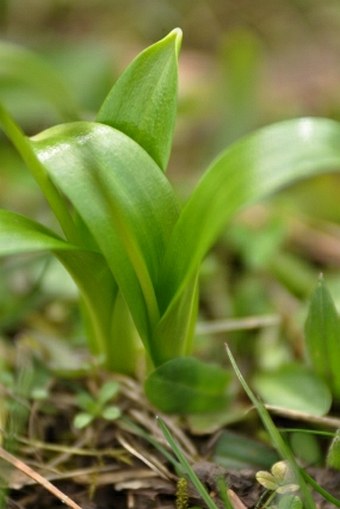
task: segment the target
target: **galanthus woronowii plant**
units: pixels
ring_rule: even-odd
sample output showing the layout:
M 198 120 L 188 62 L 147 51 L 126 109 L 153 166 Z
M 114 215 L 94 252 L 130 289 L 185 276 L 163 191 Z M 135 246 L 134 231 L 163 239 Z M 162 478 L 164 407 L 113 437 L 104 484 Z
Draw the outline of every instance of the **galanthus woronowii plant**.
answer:
M 117 81 L 100 108 L 95 121 L 74 121 L 52 127 L 31 138 L 26 137 L 2 106 L 0 112 L 0 125 L 17 149 L 42 190 L 62 229 L 62 237 L 28 218 L 7 210 L 0 210 L 0 254 L 5 256 L 28 252 L 50 251 L 59 259 L 77 284 L 84 313 L 89 344 L 93 353 L 101 357 L 106 367 L 115 371 L 134 372 L 137 357 L 136 332 L 143 343 L 148 369 L 146 392 L 150 399 L 165 411 L 186 412 L 214 410 L 224 401 L 230 376 L 223 371 L 190 357 L 198 303 L 198 274 L 201 261 L 233 215 L 242 208 L 300 179 L 322 172 L 340 169 L 340 124 L 329 119 L 309 118 L 285 121 L 259 130 L 230 146 L 213 161 L 184 205 L 180 203 L 165 173 L 171 148 L 176 112 L 178 57 L 181 41 L 181 31 L 177 29 L 139 54 Z M 3 60 L 0 72 L 11 73 L 15 67 Z

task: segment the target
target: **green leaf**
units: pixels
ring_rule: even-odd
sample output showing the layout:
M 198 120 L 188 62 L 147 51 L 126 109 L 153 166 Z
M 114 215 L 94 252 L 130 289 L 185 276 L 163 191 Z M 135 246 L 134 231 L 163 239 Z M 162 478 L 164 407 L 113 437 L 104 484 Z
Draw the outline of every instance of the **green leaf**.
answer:
M 280 498 L 278 505 L 278 509 L 303 509 L 303 504 L 301 499 L 296 495 L 291 495 L 287 494 Z
M 87 392 L 81 392 L 77 395 L 76 400 L 76 402 L 79 407 L 92 415 L 95 415 L 98 406 L 94 398 Z
M 159 307 L 163 310 L 172 304 L 196 271 L 202 259 L 232 216 L 241 209 L 270 195 L 302 178 L 340 168 L 340 123 L 331 120 L 307 118 L 282 122 L 259 130 L 234 144 L 218 157 L 203 176 L 184 208 L 171 236 L 166 254 L 158 293 L 163 297 Z
M 149 375 L 145 383 L 145 391 L 150 401 L 163 412 L 171 413 L 186 414 L 214 411 L 227 406 L 230 400 L 230 394 L 228 394 L 231 378 L 230 373 L 217 366 L 203 362 L 191 357 L 180 357 L 171 360 L 163 364 Z
M 111 381 L 107 382 L 101 387 L 97 396 L 97 402 L 102 406 L 112 399 L 116 396 L 119 390 L 119 386 L 118 382 L 114 381 Z
M 268 490 L 274 491 L 277 487 L 277 482 L 275 478 L 270 472 L 266 471 L 258 471 L 256 474 L 256 478 L 257 482 L 263 486 Z
M 81 429 L 87 426 L 94 420 L 94 416 L 89 414 L 85 412 L 81 412 L 76 415 L 74 419 L 73 424 L 76 429 Z
M 17 149 L 40 188 L 48 202 L 67 238 L 72 242 L 81 243 L 82 240 L 72 218 L 71 214 L 69 213 L 67 205 L 53 184 L 48 177 L 45 169 L 36 156 L 28 139 L 21 130 L 8 113 L 4 107 L 0 103 L 0 126 Z
M 328 384 L 336 398 L 340 399 L 340 373 L 339 369 L 340 361 L 340 320 L 333 300 L 322 277 L 320 277 L 316 288 L 312 296 L 305 325 L 305 341 L 308 354 L 314 369 Z
M 274 372 L 266 373 L 261 373 L 255 376 L 253 382 L 256 390 L 267 404 L 273 405 L 303 412 L 313 415 L 320 416 L 324 415 L 329 411 L 332 401 L 331 395 L 329 390 L 325 383 L 315 374 L 301 365 L 288 365 L 280 368 Z
M 338 429 L 332 441 L 328 451 L 327 458 L 326 462 L 328 467 L 333 469 L 340 470 L 340 430 Z
M 128 135 L 144 148 L 161 168 L 165 169 L 169 158 L 175 121 L 177 96 L 178 53 L 182 35 L 181 29 L 175 29 L 164 38 L 140 53 L 120 77 L 105 100 L 97 116 L 97 121 L 112 126 Z
M 153 287 L 159 276 L 159 268 L 164 255 L 166 243 L 178 216 L 177 203 L 172 189 L 168 181 L 148 154 L 129 137 L 113 128 L 100 124 L 85 122 L 78 122 L 71 124 L 57 126 L 44 132 L 32 139 L 34 149 L 55 183 L 69 199 L 86 224 L 101 250 L 128 305 L 139 333 L 152 355 L 153 347 L 149 344 L 152 328 L 159 319 L 159 311 Z
M 104 408 L 102 412 L 101 413 L 101 417 L 107 420 L 112 421 L 117 419 L 121 416 L 121 412 L 119 408 L 115 406 L 111 406 Z
M 198 299 L 199 295 L 198 280 L 197 274 L 193 281 L 188 284 L 180 299 L 162 316 L 152 332 L 153 333 L 154 357 L 157 361 L 157 366 L 177 356 L 190 354 L 192 350 L 192 343 L 194 338 L 198 308 Z
M 16 85 L 21 84 L 28 86 L 35 90 L 42 96 L 52 103 L 61 114 L 65 120 L 75 120 L 78 118 L 77 107 L 73 98 L 70 94 L 68 89 L 58 74 L 48 63 L 31 51 L 17 45 L 8 42 L 0 41 L 0 80 L 7 81 Z
M 43 226 L 21 215 L 5 210 L 0 209 L 0 256 L 31 252 L 55 250 L 73 250 L 78 248 L 60 238 L 50 230 Z
M 223 430 L 216 443 L 214 446 L 213 456 L 213 460 L 217 463 L 229 469 L 239 469 L 252 467 L 255 468 L 270 468 L 279 459 L 277 454 L 274 449 L 263 443 L 240 434 L 227 430 Z

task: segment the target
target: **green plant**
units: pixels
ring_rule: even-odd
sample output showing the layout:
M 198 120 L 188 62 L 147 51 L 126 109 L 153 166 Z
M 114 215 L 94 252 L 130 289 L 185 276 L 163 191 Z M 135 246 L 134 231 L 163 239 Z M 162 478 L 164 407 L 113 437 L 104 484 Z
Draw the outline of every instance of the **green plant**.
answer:
M 293 504 L 291 507 L 297 508 L 302 508 L 302 503 L 299 497 L 295 495 L 292 501 L 290 497 L 299 490 L 299 485 L 295 483 L 295 479 L 291 472 L 288 464 L 284 461 L 280 461 L 273 465 L 270 472 L 266 471 L 258 471 L 256 474 L 256 480 L 269 491 L 272 492 L 265 504 L 266 507 L 275 507 L 272 505 L 268 506 L 272 500 L 276 497 L 280 499 L 278 507 L 282 507 L 282 500 L 287 500 L 289 495 L 289 503 Z M 290 507 L 288 504 L 287 507 Z
M 102 385 L 95 397 L 85 391 L 81 392 L 77 395 L 76 402 L 81 411 L 75 415 L 74 422 L 74 426 L 80 429 L 86 427 L 97 418 L 101 418 L 110 421 L 115 420 L 121 416 L 121 413 L 119 407 L 115 405 L 109 405 L 110 401 L 117 396 L 119 389 L 119 384 L 114 381 L 109 381 Z
M 288 487 L 288 491 L 294 491 L 294 485 L 298 486 L 299 490 L 299 497 L 297 500 L 294 494 L 290 492 L 291 498 L 285 498 L 281 501 L 281 507 L 288 507 L 292 504 L 299 508 L 301 498 L 304 507 L 308 509 L 315 509 L 316 505 L 309 489 L 309 486 L 317 492 L 336 507 L 340 507 L 340 500 L 323 488 L 299 465 L 291 449 L 276 426 L 264 404 L 256 397 L 244 378 L 228 346 L 226 344 L 227 355 L 238 379 L 248 397 L 256 409 L 259 416 L 271 440 L 271 442 L 285 463 L 278 462 L 277 465 L 271 473 L 267 472 L 262 477 L 267 483 L 266 489 L 273 489 L 273 495 L 277 494 L 281 484 L 283 491 Z
M 181 206 L 165 172 L 171 147 L 176 115 L 177 64 L 182 31 L 176 29 L 163 39 L 145 50 L 134 60 L 114 85 L 99 111 L 95 121 L 76 121 L 55 126 L 31 138 L 26 137 L 2 106 L 0 110 L 0 125 L 16 147 L 43 192 L 63 231 L 62 236 L 34 221 L 7 210 L 0 210 L 0 255 L 5 256 L 28 252 L 51 251 L 64 265 L 78 286 L 91 350 L 111 370 L 134 373 L 139 352 L 138 336 L 143 344 L 150 377 L 145 385 L 150 399 L 167 410 L 186 413 L 188 399 L 197 402 L 192 411 L 212 410 L 226 404 L 230 375 L 187 356 L 191 354 L 198 299 L 198 275 L 201 261 L 229 220 L 237 211 L 302 178 L 340 168 L 340 124 L 329 119 L 307 118 L 287 121 L 261 129 L 230 146 L 210 166 L 185 204 Z M 176 379 L 176 391 L 168 391 L 173 386 Z

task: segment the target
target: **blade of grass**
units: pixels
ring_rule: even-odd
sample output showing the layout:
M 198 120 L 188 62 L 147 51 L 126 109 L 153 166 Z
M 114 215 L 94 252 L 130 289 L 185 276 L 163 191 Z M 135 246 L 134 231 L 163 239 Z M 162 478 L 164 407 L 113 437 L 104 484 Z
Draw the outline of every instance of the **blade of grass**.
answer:
M 326 490 L 319 485 L 305 470 L 301 469 L 301 474 L 308 484 L 326 500 L 333 504 L 337 507 L 340 507 L 340 500 L 335 497 Z
M 225 509 L 234 509 L 234 507 L 229 497 L 228 493 L 228 489 L 225 481 L 223 477 L 219 477 L 217 480 L 217 489 L 221 499 L 224 505 Z
M 196 489 L 198 493 L 204 501 L 209 509 L 218 509 L 217 506 L 209 495 L 206 489 L 194 471 L 177 443 L 172 436 L 167 427 L 164 421 L 159 417 L 157 417 L 158 424 L 164 436 L 167 441 L 173 452 L 176 456 L 182 467 L 183 472 L 189 479 L 193 485 Z
M 297 463 L 294 456 L 275 425 L 269 413 L 261 402 L 255 395 L 248 385 L 239 369 L 237 364 L 227 344 L 226 349 L 228 357 L 238 379 L 247 395 L 257 410 L 258 414 L 264 425 L 273 443 L 273 445 L 283 459 L 287 460 L 296 479 L 300 487 L 306 508 L 309 509 L 316 509 L 316 506 L 305 480 L 301 469 Z
M 157 440 L 153 438 L 151 434 L 146 432 L 142 428 L 135 424 L 130 418 L 122 417 L 119 421 L 119 425 L 124 429 L 131 431 L 138 436 L 142 437 L 144 439 L 149 443 L 164 456 L 164 458 L 172 464 L 177 472 L 182 472 L 181 464 L 176 460 L 174 456 L 169 453 L 167 449 L 160 444 Z

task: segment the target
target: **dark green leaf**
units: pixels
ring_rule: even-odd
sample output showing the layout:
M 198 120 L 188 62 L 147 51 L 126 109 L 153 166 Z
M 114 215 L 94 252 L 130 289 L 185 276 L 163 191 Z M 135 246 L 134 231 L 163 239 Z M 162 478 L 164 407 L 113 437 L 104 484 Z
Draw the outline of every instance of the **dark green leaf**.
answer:
M 270 468 L 279 458 L 274 449 L 260 442 L 240 434 L 229 431 L 223 431 L 215 445 L 213 455 L 214 461 L 227 468 L 237 469 L 244 468 L 251 466 L 255 468 Z
M 230 373 L 217 366 L 205 363 L 194 358 L 188 357 L 180 357 L 169 361 L 163 364 L 150 374 L 145 384 L 145 390 L 148 397 L 153 404 L 162 411 L 169 413 L 187 414 L 194 413 L 214 411 L 226 407 L 230 399 L 228 392 L 231 378 Z

